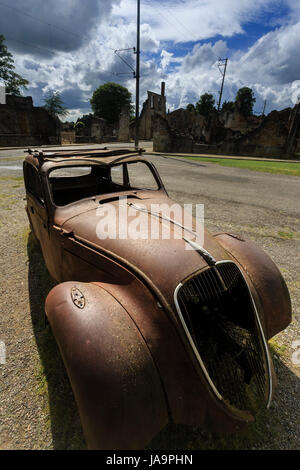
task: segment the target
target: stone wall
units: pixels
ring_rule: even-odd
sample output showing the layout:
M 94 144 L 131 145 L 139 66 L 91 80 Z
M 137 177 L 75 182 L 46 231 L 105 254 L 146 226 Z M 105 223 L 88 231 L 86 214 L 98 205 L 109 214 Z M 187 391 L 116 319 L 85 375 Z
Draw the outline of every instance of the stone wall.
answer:
M 99 143 L 121 141 L 129 142 L 129 122 L 130 118 L 129 111 L 126 107 L 121 113 L 118 122 L 111 124 L 108 123 L 105 119 L 94 116 L 90 119 L 90 124 L 82 128 L 83 127 L 76 128 L 76 143 Z
M 300 105 L 297 105 L 298 111 L 294 109 L 292 113 L 290 108 L 280 111 L 273 111 L 261 121 L 260 126 L 245 134 L 225 128 L 219 120 L 216 113 L 210 117 L 203 128 L 203 133 L 205 136 L 206 144 L 199 142 L 189 133 L 179 132 L 179 130 L 170 127 L 168 120 L 159 115 L 155 115 L 153 122 L 154 133 L 153 148 L 156 152 L 198 153 L 259 156 L 282 157 L 292 156 L 299 152 L 300 132 Z M 289 139 L 291 139 L 291 145 L 292 151 L 289 151 Z
M 0 104 L 0 146 L 35 146 L 60 143 L 60 124 L 58 119 L 54 118 L 42 107 L 33 107 L 32 97 L 22 97 L 6 95 L 6 104 Z
M 216 146 L 210 145 L 202 144 L 194 140 L 194 138 L 188 134 L 180 133 L 170 127 L 168 121 L 158 114 L 153 117 L 153 151 L 158 152 L 165 153 L 169 152 L 174 153 L 214 153 L 216 150 Z
M 103 118 L 93 117 L 92 122 L 91 120 L 90 135 L 95 143 L 96 142 L 101 143 L 103 138 L 107 133 L 106 127 L 106 122 Z
M 203 131 L 205 126 L 205 118 L 201 115 L 193 111 L 189 111 L 185 109 L 180 108 L 170 113 L 168 113 L 166 117 L 170 128 L 175 129 L 177 132 L 192 136 L 194 140 L 199 141 L 203 141 L 204 139 Z
M 165 118 L 166 116 L 166 105 L 165 88 L 165 84 L 166 83 L 162 82 L 161 87 L 161 95 L 150 91 L 147 92 L 148 96 L 146 101 L 144 102 L 141 114 L 139 120 L 139 138 L 143 140 L 151 140 L 153 137 L 153 123 L 152 118 L 157 114 L 158 114 Z
M 130 124 L 130 113 L 128 108 L 127 107 L 122 110 L 122 111 L 119 118 L 118 129 L 118 141 L 123 142 L 128 142 L 130 138 L 129 126 Z
M 271 112 L 261 123 L 259 127 L 231 142 L 225 143 L 225 148 L 235 154 L 242 154 L 260 156 L 284 156 L 286 153 L 286 148 L 288 133 L 288 118 L 290 113 L 290 109 L 278 112 L 278 111 Z
M 238 109 L 234 109 L 233 111 L 224 111 L 220 113 L 220 119 L 225 129 L 230 129 L 235 132 L 239 132 L 245 134 L 260 126 L 262 120 L 262 116 L 245 116 L 241 113 L 240 113 Z
M 71 144 L 76 143 L 76 137 L 75 130 L 70 130 L 68 131 L 61 131 L 61 144 Z

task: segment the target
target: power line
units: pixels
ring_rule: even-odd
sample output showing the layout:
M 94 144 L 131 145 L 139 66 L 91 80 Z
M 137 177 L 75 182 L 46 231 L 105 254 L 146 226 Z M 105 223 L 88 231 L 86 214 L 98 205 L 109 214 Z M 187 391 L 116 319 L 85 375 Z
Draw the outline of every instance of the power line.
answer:
M 169 18 L 165 15 L 162 8 L 157 6 L 155 8 L 159 11 L 164 18 L 169 24 L 173 29 L 175 27 L 178 31 L 178 27 L 173 23 L 175 22 L 171 22 Z M 190 38 L 189 40 L 188 38 L 186 42 L 190 42 Z M 177 45 L 172 46 L 175 48 L 176 46 Z M 151 2 L 151 6 L 153 5 Z
M 40 49 L 41 50 L 45 51 L 45 50 L 51 53 L 52 54 L 54 54 L 54 51 L 47 48 L 43 46 L 37 46 L 31 43 L 25 42 L 21 40 L 16 39 L 6 35 L 5 38 L 5 39 L 9 39 L 11 41 L 20 43 L 24 45 L 29 46 L 32 48 Z
M 132 50 L 134 54 L 135 53 L 136 53 L 135 47 L 131 48 L 130 48 L 115 50 L 114 53 L 132 70 L 133 76 L 133 78 L 136 78 L 136 71 L 132 66 L 132 65 L 127 62 L 121 55 L 120 52 L 122 52 Z M 128 75 L 128 73 L 119 73 L 116 75 Z
M 194 39 L 190 39 L 187 41 L 192 42 L 196 42 L 198 41 L 191 30 L 186 27 L 172 12 L 168 7 L 160 2 L 158 3 L 162 6 L 161 7 L 168 11 L 168 13 L 175 19 L 181 28 L 183 32 L 183 30 L 184 30 L 188 32 L 190 36 L 191 33 L 193 38 Z M 185 36 L 186 38 L 188 37 L 186 36 Z
M 82 40 L 81 36 L 73 32 L 66 29 L 60 27 L 52 23 L 50 23 L 46 21 L 36 17 L 24 11 L 11 6 L 6 4 L 0 1 L 0 5 L 4 6 L 4 7 L 17 12 L 17 13 L 22 14 L 32 19 L 48 26 L 49 28 L 52 27 L 56 29 L 64 32 L 78 38 Z M 113 51 L 115 50 L 107 45 L 104 41 L 99 41 L 99 44 Z M 30 45 L 33 47 L 46 49 L 44 50 L 51 50 L 43 46 L 38 46 Z M 15 41 L 21 42 L 23 42 L 19 40 Z M 24 41 L 23 44 L 27 44 Z M 4 36 L 8 37 L 7 35 Z M 12 38 L 9 39 L 13 40 Z
M 49 26 L 53 26 L 55 28 L 71 35 L 79 37 L 78 34 L 75 33 L 62 28 L 52 24 L 46 21 L 36 17 L 24 11 L 11 6 L 0 2 L 0 6 L 1 5 L 7 8 L 30 18 L 36 21 L 38 21 Z

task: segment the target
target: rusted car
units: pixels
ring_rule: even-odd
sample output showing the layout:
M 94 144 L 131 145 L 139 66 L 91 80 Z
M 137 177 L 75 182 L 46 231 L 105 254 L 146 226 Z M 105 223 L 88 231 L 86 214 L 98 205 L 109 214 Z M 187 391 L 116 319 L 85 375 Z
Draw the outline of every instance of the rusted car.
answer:
M 61 352 L 78 407 L 88 447 L 92 449 L 142 449 L 169 422 L 204 427 L 215 432 L 224 434 L 243 431 L 261 408 L 270 406 L 274 389 L 275 377 L 267 341 L 291 322 L 291 305 L 287 287 L 278 269 L 268 256 L 251 241 L 232 233 L 204 233 L 204 244 L 197 243 L 197 233 L 192 230 L 187 235 L 165 239 L 152 237 L 149 232 L 143 237 L 103 236 L 99 227 L 99 209 L 118 208 L 114 217 L 118 221 L 120 207 L 134 209 L 140 220 L 156 220 L 160 226 L 169 221 L 172 233 L 184 228 L 183 224 L 162 210 L 159 214 L 153 210 L 153 204 L 161 204 L 167 209 L 172 203 L 154 165 L 145 159 L 141 152 L 126 149 L 110 150 L 104 148 L 91 150 L 28 151 L 24 163 L 24 176 L 27 198 L 26 208 L 33 235 L 40 245 L 48 272 L 58 284 L 50 292 L 46 300 L 45 311 Z M 131 222 L 134 215 L 127 215 Z M 188 244 L 194 249 L 186 250 Z

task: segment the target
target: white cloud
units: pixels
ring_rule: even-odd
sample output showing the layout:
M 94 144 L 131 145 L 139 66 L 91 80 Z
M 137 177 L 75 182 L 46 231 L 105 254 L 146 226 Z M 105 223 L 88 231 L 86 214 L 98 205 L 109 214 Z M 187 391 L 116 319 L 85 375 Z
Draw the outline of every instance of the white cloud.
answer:
M 153 30 L 157 38 L 162 41 L 173 41 L 177 42 L 196 41 L 213 37 L 219 34 L 226 38 L 243 32 L 242 24 L 249 21 L 253 21 L 264 11 L 269 9 L 274 10 L 282 0 L 257 0 L 254 2 L 250 0 L 174 0 L 171 1 L 149 0 L 143 1 L 141 9 L 141 22 L 151 24 Z M 120 4 L 113 7 L 113 14 L 117 17 L 125 18 L 129 22 L 136 22 L 136 0 L 121 0 Z
M 168 67 L 172 60 L 172 58 L 174 54 L 172 53 L 170 53 L 163 49 L 161 53 L 161 59 L 160 63 L 162 70 L 164 70 Z
M 160 81 L 165 80 L 168 107 L 172 110 L 198 100 L 200 95 L 205 92 L 212 92 L 217 102 L 221 79 L 216 63 L 219 57 L 229 57 L 223 99 L 234 99 L 237 90 L 242 86 L 251 86 L 255 91 L 257 99 L 256 108 L 261 110 L 264 98 L 268 100 L 267 111 L 294 105 L 300 92 L 300 64 L 298 60 L 298 52 L 300 48 L 300 9 L 294 8 L 292 17 L 288 16 L 283 26 L 263 36 L 247 51 L 236 51 L 233 55 L 229 49 L 225 39 L 215 41 L 211 39 L 205 44 L 196 43 L 188 54 L 177 54 L 179 47 L 172 43 L 198 38 L 208 38 L 217 35 L 230 36 L 243 31 L 243 23 L 254 19 L 267 8 L 274 8 L 284 0 L 257 0 L 255 3 L 249 0 L 179 0 L 162 2 L 162 7 L 158 1 L 147 2 L 143 0 L 142 5 L 142 20 L 141 103 L 146 97 L 146 90 L 160 91 Z M 32 94 L 36 105 L 41 105 L 43 93 L 50 89 L 60 91 L 67 107 L 72 110 L 72 117 L 89 112 L 89 100 L 95 88 L 107 81 L 116 81 L 126 86 L 134 95 L 135 83 L 129 69 L 114 53 L 114 49 L 132 48 L 136 41 L 136 0 L 117 0 L 111 3 L 113 14 L 108 16 L 109 9 L 106 2 L 101 24 L 92 27 L 92 39 L 81 44 L 71 52 L 60 52 L 53 56 L 40 58 L 31 52 L 19 54 L 14 54 L 17 71 L 30 81 L 28 94 Z M 136 56 L 129 50 L 123 57 L 134 67 Z

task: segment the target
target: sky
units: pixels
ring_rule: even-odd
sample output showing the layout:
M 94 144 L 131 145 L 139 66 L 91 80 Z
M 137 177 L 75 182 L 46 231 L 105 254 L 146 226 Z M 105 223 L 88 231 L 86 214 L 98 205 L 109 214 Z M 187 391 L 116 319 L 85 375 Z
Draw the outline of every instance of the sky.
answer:
M 274 109 L 280 110 L 294 105 L 300 95 L 300 0 L 141 0 L 141 66 L 140 105 L 147 98 L 147 89 L 159 93 L 161 81 L 166 81 L 167 107 L 170 111 L 197 102 L 201 94 L 210 92 L 218 103 L 222 76 L 218 67 L 218 60 L 228 58 L 228 63 L 222 100 L 234 100 L 237 90 L 244 86 L 252 88 L 256 98 L 254 113 L 261 113 L 266 99 L 266 114 Z M 50 91 L 58 91 L 70 113 L 66 120 L 75 120 L 82 115 L 91 112 L 89 101 L 94 90 L 99 86 L 109 81 L 120 83 L 131 91 L 135 101 L 135 82 L 132 72 L 114 52 L 119 49 L 129 49 L 119 53 L 134 69 L 136 57 L 132 49 L 136 44 L 136 0 L 0 0 L 0 33 L 5 36 L 7 45 L 14 57 L 16 71 L 29 81 L 28 89 L 22 93 L 26 96 L 33 96 L 34 106 L 42 106 L 46 93 Z

